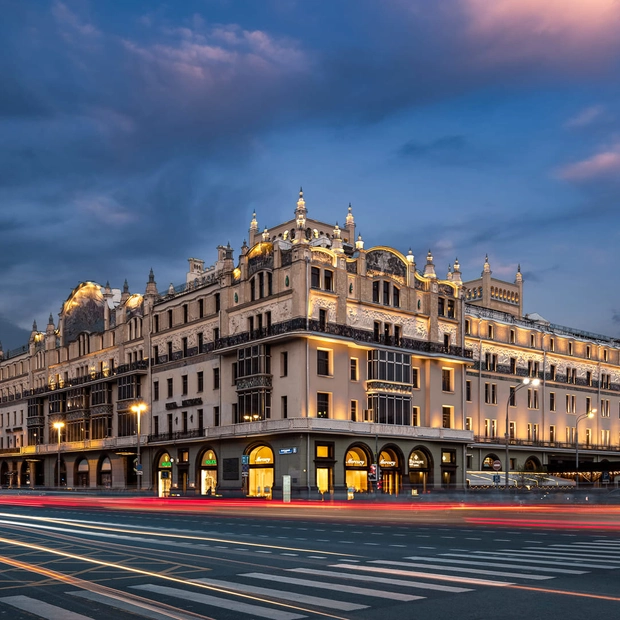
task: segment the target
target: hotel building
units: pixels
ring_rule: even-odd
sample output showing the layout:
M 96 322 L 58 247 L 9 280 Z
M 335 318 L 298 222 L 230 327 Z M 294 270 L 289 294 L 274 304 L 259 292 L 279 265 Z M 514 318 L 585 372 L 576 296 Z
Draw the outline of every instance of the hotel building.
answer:
M 538 316 L 523 317 L 523 282 L 519 269 L 512 284 L 494 279 L 487 259 L 479 279 L 463 282 L 458 260 L 443 279 L 436 274 L 431 251 L 418 266 L 414 257 L 387 246 L 365 248 L 349 205 L 343 228 L 309 218 L 302 191 L 291 220 L 261 232 L 255 213 L 237 258 L 230 246 L 218 246 L 214 265 L 190 257 L 185 282 L 159 291 L 152 270 L 143 293 L 131 293 L 126 280 L 121 290 L 84 281 L 67 298 L 56 321 L 52 315 L 43 332 L 34 325 L 28 345 L 20 349 L 0 352 L 0 483 L 14 487 L 62 487 L 96 489 L 139 489 L 157 494 L 218 494 L 277 498 L 290 488 L 292 497 L 319 497 L 323 494 L 372 493 L 399 495 L 498 483 L 496 468 L 504 485 L 507 452 L 510 485 L 543 484 L 547 481 L 614 486 L 620 478 L 620 341 L 551 324 Z

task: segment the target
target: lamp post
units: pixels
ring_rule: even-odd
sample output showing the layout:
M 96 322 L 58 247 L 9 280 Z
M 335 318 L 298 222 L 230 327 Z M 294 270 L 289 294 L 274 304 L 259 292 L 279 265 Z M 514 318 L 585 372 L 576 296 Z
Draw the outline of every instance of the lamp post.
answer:
M 57 485 L 60 490 L 61 484 L 61 476 L 60 469 L 61 459 L 60 455 L 61 437 L 61 429 L 65 426 L 64 422 L 58 422 L 53 423 L 53 428 L 58 431 L 58 446 L 57 469 Z
M 509 446 L 510 442 L 509 423 L 509 408 L 512 397 L 522 388 L 529 385 L 536 387 L 540 384 L 540 380 L 537 378 L 533 379 L 525 378 L 520 385 L 515 388 L 513 392 L 509 394 L 506 405 L 505 434 L 505 486 L 507 491 L 509 487 L 509 472 L 510 468 L 509 463 Z
M 146 411 L 147 407 L 146 403 L 142 402 L 138 402 L 131 406 L 131 411 L 137 415 L 137 447 L 136 470 L 137 475 L 138 479 L 138 491 L 141 491 L 141 487 L 142 469 L 141 465 L 140 444 L 141 420 L 141 416 L 142 412 Z
M 578 473 L 579 465 L 579 451 L 578 428 L 578 424 L 581 420 L 594 417 L 597 410 L 593 409 L 581 415 L 576 418 L 575 427 L 575 458 L 576 478 L 577 485 L 579 481 L 579 471 Z

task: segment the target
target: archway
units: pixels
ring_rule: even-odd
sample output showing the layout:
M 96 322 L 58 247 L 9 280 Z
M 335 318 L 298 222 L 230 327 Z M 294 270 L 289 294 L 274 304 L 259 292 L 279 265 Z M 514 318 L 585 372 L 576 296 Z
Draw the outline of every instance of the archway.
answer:
M 496 454 L 490 453 L 483 459 L 482 464 L 482 470 L 494 470 L 493 465 L 494 461 L 501 461 Z
M 266 445 L 259 445 L 249 451 L 248 468 L 247 495 L 251 497 L 262 497 L 270 499 L 272 498 L 273 483 L 275 478 L 274 471 L 274 454 L 272 449 Z
M 156 475 L 158 495 L 160 497 L 169 497 L 172 483 L 172 463 L 170 455 L 168 452 L 162 452 L 156 461 L 156 467 L 157 471 Z
M 386 446 L 380 451 L 378 464 L 380 468 L 380 489 L 384 494 L 397 495 L 402 491 L 402 465 L 403 459 L 402 454 L 399 449 L 394 446 Z
M 348 448 L 346 452 L 344 465 L 345 469 L 345 479 L 347 488 L 352 489 L 356 492 L 361 492 L 368 493 L 372 487 L 369 477 L 370 465 L 372 457 L 372 452 L 365 444 L 356 444 Z
M 416 447 L 411 452 L 408 459 L 409 469 L 409 480 L 412 487 L 412 491 L 415 493 L 421 492 L 426 493 L 428 487 L 432 482 L 432 477 L 433 465 L 432 458 L 428 451 L 423 447 Z
M 89 467 L 88 461 L 84 458 L 76 462 L 74 476 L 74 485 L 77 487 L 86 488 L 90 486 Z
M 215 495 L 218 484 L 218 465 L 216 452 L 208 447 L 202 454 L 198 462 L 198 478 L 200 486 L 199 491 L 201 495 Z
M 97 485 L 106 489 L 112 488 L 112 465 L 109 456 L 103 456 L 100 460 L 98 465 L 97 472 Z

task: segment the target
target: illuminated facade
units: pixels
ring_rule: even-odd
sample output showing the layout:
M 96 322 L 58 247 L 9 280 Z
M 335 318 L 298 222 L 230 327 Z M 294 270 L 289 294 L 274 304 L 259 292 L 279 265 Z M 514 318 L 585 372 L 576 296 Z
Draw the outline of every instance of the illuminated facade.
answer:
M 462 487 L 502 460 L 503 418 L 510 390 L 525 374 L 537 372 L 542 382 L 535 395 L 522 389 L 509 409 L 512 431 L 510 456 L 516 469 L 559 468 L 572 457 L 571 422 L 585 406 L 607 402 L 605 417 L 589 419 L 579 429 L 583 461 L 599 462 L 618 454 L 619 345 L 522 317 L 522 280 L 509 283 L 494 280 L 487 260 L 480 280 L 462 283 L 458 260 L 445 279 L 437 278 L 430 251 L 421 270 L 412 257 L 385 246 L 365 249 L 349 206 L 344 228 L 309 219 L 301 191 L 293 219 L 261 233 L 255 215 L 236 261 L 231 247 L 218 246 L 216 263 L 206 269 L 203 260 L 190 258 L 185 284 L 159 292 L 152 271 L 143 294 L 130 294 L 126 281 L 121 290 L 86 281 L 71 292 L 55 324 L 52 316 L 44 332 L 35 327 L 25 350 L 5 352 L 0 362 L 0 475 L 3 485 L 55 487 L 58 479 L 69 488 L 141 488 L 159 494 L 234 494 L 278 498 L 289 481 L 293 497 L 314 497 L 335 492 L 401 494 Z M 138 428 L 135 401 L 147 403 Z M 553 392 L 557 410 L 545 408 Z M 572 413 L 560 411 L 565 396 Z M 568 365 L 570 381 L 560 382 Z

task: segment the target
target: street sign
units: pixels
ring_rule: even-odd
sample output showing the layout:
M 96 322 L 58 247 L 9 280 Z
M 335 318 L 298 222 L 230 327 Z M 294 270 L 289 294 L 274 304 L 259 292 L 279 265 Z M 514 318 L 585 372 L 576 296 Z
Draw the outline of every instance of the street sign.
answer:
M 244 465 L 248 465 L 249 463 L 249 455 L 242 455 L 242 464 Z
M 297 447 L 288 447 L 290 448 L 285 448 L 279 449 L 279 455 L 296 454 L 297 452 Z
M 500 475 L 498 474 L 494 474 L 493 477 L 493 483 L 495 484 L 499 484 L 500 482 Z
M 610 482 L 610 475 L 609 471 L 606 471 L 602 472 L 602 483 L 605 484 L 609 484 Z
M 502 465 L 500 460 L 495 460 L 492 465 L 493 469 L 496 471 L 498 471 L 502 469 Z
M 141 476 L 143 475 L 143 471 L 139 471 L 141 470 L 137 471 L 136 470 L 136 475 Z

